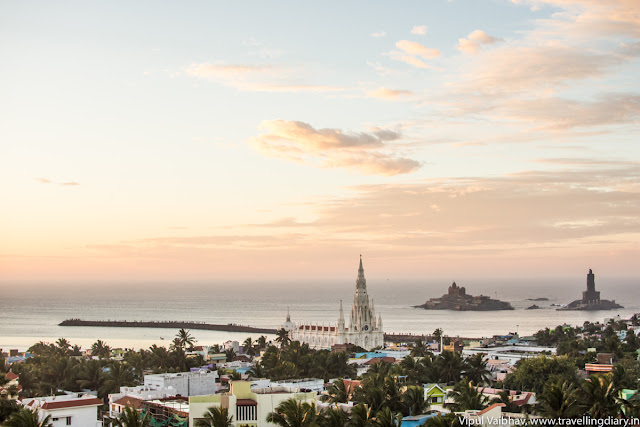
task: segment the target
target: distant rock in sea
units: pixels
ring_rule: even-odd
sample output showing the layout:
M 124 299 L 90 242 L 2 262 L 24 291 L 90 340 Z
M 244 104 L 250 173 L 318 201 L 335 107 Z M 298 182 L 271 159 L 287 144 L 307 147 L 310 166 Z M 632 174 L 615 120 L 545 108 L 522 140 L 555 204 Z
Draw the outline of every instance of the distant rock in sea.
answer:
M 532 305 L 526 308 L 528 310 L 538 309 L 542 308 L 535 304 L 533 305 Z
M 549 299 L 545 297 L 541 297 L 537 298 L 528 298 L 527 301 L 549 301 Z
M 613 300 L 606 300 L 600 299 L 600 292 L 595 290 L 595 276 L 590 268 L 587 278 L 587 290 L 583 292 L 583 296 L 581 300 L 575 300 L 566 306 L 556 309 L 559 310 L 584 310 L 588 311 L 603 310 L 610 310 L 624 308 L 624 307 L 618 304 Z
M 448 289 L 448 293 L 439 298 L 433 298 L 427 301 L 423 304 L 415 307 L 430 310 L 446 310 L 469 311 L 484 311 L 511 310 L 515 309 L 507 302 L 499 301 L 483 295 L 475 296 L 466 294 L 466 287 L 460 287 L 454 282 Z

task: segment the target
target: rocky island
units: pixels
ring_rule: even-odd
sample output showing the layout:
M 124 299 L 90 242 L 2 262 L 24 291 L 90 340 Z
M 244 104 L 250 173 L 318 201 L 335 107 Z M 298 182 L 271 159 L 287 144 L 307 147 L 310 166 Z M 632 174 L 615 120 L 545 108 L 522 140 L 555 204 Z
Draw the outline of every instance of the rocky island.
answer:
M 606 300 L 600 299 L 600 292 L 595 290 L 595 276 L 590 268 L 587 277 L 587 290 L 582 293 L 583 296 L 581 300 L 576 300 L 564 307 L 559 308 L 556 310 L 585 310 L 589 311 L 602 310 L 608 310 L 624 308 L 613 300 Z
M 427 301 L 423 305 L 415 306 L 418 308 L 438 310 L 476 311 L 514 310 L 514 308 L 507 302 L 499 301 L 483 295 L 475 296 L 466 294 L 466 287 L 460 287 L 454 282 L 448 289 L 448 293 L 439 298 L 433 298 Z

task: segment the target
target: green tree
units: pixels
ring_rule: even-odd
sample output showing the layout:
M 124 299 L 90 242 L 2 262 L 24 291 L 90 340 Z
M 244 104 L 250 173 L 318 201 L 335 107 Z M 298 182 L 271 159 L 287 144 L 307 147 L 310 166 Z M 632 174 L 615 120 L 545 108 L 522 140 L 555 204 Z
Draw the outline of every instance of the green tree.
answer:
M 449 383 L 459 381 L 464 367 L 464 362 L 462 358 L 458 353 L 449 351 L 443 351 L 436 359 L 434 363 L 440 373 L 440 382 Z
M 596 375 L 582 382 L 582 387 L 578 391 L 579 405 L 582 410 L 594 418 L 604 418 L 616 416 L 620 413 L 620 407 L 618 404 L 617 396 L 618 394 L 609 375 L 601 376 Z
M 376 419 L 373 425 L 377 427 L 400 427 L 402 422 L 402 414 L 392 412 L 389 407 L 386 407 L 376 413 Z
M 134 407 L 127 406 L 119 415 L 117 419 L 113 421 L 116 427 L 151 427 L 151 413 L 146 413 L 143 417 Z
M 19 411 L 20 407 L 15 400 L 11 400 L 5 399 L 0 398 L 0 423 L 4 421 L 13 413 Z
M 98 360 L 87 360 L 80 365 L 78 371 L 78 377 L 77 381 L 79 386 L 84 389 L 96 390 L 100 389 L 104 380 L 103 364 Z
M 291 340 L 289 336 L 289 332 L 284 329 L 285 328 L 280 328 L 276 333 L 277 336 L 275 340 L 276 342 L 280 343 L 281 347 L 286 347 L 290 344 Z
M 489 403 L 489 398 L 481 393 L 476 387 L 474 387 L 468 379 L 464 378 L 457 383 L 449 394 L 453 401 L 454 402 L 445 405 L 457 412 L 469 410 L 480 410 L 486 408 Z
M 326 388 L 327 395 L 323 396 L 324 400 L 328 402 L 333 404 L 340 403 L 344 403 L 348 402 L 349 398 L 349 393 L 344 382 L 344 378 L 338 378 L 331 384 Z
M 545 416 L 549 418 L 571 418 L 577 416 L 579 411 L 577 400 L 577 388 L 571 383 L 558 379 L 559 380 L 547 382 L 544 388 L 543 393 L 539 395 L 539 411 Z
M 191 335 L 190 331 L 182 328 L 178 332 L 176 336 L 178 340 L 179 346 L 184 349 L 192 350 L 195 343 L 196 343 L 196 339 Z
M 134 376 L 130 367 L 124 363 L 114 362 L 108 366 L 108 370 L 105 374 L 103 383 L 99 390 L 99 394 L 104 397 L 109 394 L 119 392 L 121 386 L 129 386 L 134 384 Z
M 27 408 L 24 408 L 12 413 L 7 420 L 3 423 L 3 427 L 52 427 L 51 416 L 42 417 L 37 409 L 33 411 Z
M 577 369 L 572 360 L 566 357 L 554 357 L 540 356 L 535 358 L 522 359 L 515 364 L 516 368 L 515 372 L 508 374 L 503 384 L 505 388 L 529 391 L 532 391 L 538 394 L 542 392 L 547 381 L 555 382 L 559 380 L 574 383 L 578 382 Z
M 93 343 L 91 348 L 92 352 L 91 354 L 100 358 L 109 358 L 111 353 L 111 349 L 106 343 L 101 340 L 98 340 L 94 343 Z
M 233 426 L 233 417 L 229 413 L 228 408 L 224 408 L 217 406 L 209 407 L 207 411 L 203 416 L 204 419 L 196 420 L 195 427 L 229 427 Z
M 327 407 L 322 410 L 319 417 L 318 416 L 317 423 L 322 427 L 343 427 L 347 425 L 349 421 L 349 416 L 345 411 L 340 408 Z
M 405 413 L 408 415 L 419 415 L 424 413 L 429 407 L 429 402 L 425 399 L 424 394 L 424 388 L 419 386 L 409 386 L 402 395 L 402 401 L 406 410 Z
M 373 424 L 371 413 L 371 409 L 364 404 L 360 403 L 353 407 L 350 419 L 347 425 L 349 427 L 369 427 Z
M 488 383 L 491 377 L 491 374 L 487 366 L 487 362 L 484 358 L 483 354 L 478 353 L 464 359 L 463 370 L 464 368 L 464 375 L 477 385 L 483 385 Z
M 296 399 L 292 398 L 282 402 L 276 407 L 274 412 L 270 412 L 267 416 L 266 421 L 277 425 L 281 427 L 313 427 L 318 426 L 317 421 L 317 416 L 315 403 L 302 402 Z

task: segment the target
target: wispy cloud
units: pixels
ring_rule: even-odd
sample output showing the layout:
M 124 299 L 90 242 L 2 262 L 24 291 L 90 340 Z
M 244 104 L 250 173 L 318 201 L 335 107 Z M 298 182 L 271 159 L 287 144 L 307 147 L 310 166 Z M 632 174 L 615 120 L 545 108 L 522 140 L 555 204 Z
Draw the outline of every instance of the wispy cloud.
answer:
M 383 31 L 379 32 L 376 32 L 371 34 L 371 37 L 377 38 L 381 38 L 386 36 L 387 33 Z
M 396 60 L 401 61 L 418 68 L 432 68 L 434 67 L 423 60 L 427 59 L 433 59 L 440 56 L 440 51 L 437 49 L 427 47 L 415 41 L 401 40 L 394 45 L 400 50 L 394 50 L 389 53 L 390 57 Z
M 395 131 L 380 129 L 369 132 L 348 133 L 338 129 L 316 129 L 306 123 L 297 121 L 270 120 L 262 122 L 261 127 L 263 133 L 251 139 L 251 144 L 265 154 L 303 163 L 309 163 L 328 168 L 338 167 L 365 174 L 386 175 L 394 175 L 412 172 L 420 167 L 420 163 L 409 158 L 397 157 L 391 153 L 391 143 L 400 139 L 401 135 Z M 397 148 L 400 144 L 396 144 L 393 148 Z
M 61 182 L 57 183 L 58 185 L 63 186 L 76 186 L 80 185 L 78 182 L 74 181 L 68 181 L 66 182 Z M 55 182 L 43 177 L 37 177 L 36 180 L 37 181 L 44 184 L 55 184 Z
M 403 90 L 398 90 L 390 89 L 383 87 L 374 90 L 366 91 L 366 95 L 373 98 L 377 98 L 389 100 L 397 100 L 403 98 L 409 97 L 413 95 L 413 91 Z
M 52 183 L 52 181 L 46 178 L 40 177 L 36 177 L 38 178 L 35 178 L 38 182 L 48 184 L 48 183 Z
M 425 35 L 427 32 L 427 27 L 426 25 L 422 25 L 420 26 L 414 26 L 411 31 L 412 34 L 417 35 Z
M 74 181 L 71 181 L 67 182 L 63 182 L 59 184 L 62 186 L 76 186 L 81 185 L 78 182 Z
M 458 42 L 458 49 L 465 53 L 475 53 L 479 50 L 485 45 L 489 45 L 501 41 L 501 39 L 493 37 L 489 35 L 485 32 L 481 30 L 475 30 L 469 34 L 467 38 L 460 38 Z
M 213 81 L 223 85 L 245 91 L 268 92 L 335 92 L 344 90 L 344 88 L 332 86 L 313 84 L 298 81 L 291 75 L 295 74 L 292 69 L 282 66 L 235 64 L 216 64 L 202 63 L 189 65 L 186 70 L 187 75 Z

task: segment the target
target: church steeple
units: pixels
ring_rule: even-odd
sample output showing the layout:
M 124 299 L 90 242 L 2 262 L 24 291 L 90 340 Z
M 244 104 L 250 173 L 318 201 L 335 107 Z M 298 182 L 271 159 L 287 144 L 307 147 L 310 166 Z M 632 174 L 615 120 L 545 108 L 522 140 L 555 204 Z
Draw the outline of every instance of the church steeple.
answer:
M 360 255 L 360 258 L 358 272 L 358 276 L 356 282 L 356 287 L 359 288 L 366 288 L 366 280 L 364 275 L 364 271 L 362 261 L 362 255 Z

